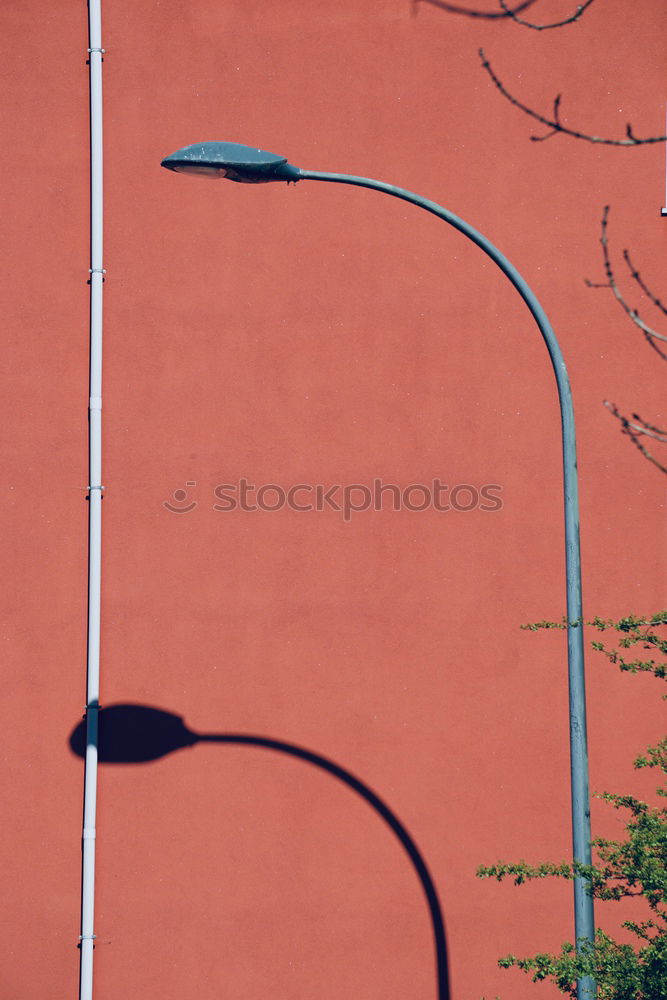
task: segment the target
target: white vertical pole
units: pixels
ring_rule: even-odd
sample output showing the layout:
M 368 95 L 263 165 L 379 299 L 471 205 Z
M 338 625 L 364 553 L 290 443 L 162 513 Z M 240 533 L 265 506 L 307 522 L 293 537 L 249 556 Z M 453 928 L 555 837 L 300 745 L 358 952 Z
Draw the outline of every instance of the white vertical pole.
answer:
M 85 763 L 84 809 L 82 845 L 82 895 L 80 949 L 80 1000 L 92 1000 L 93 980 L 95 858 L 100 650 L 101 528 L 102 486 L 101 452 L 102 434 L 102 350 L 103 260 L 103 186 L 102 77 L 101 0 L 89 0 L 89 36 L 91 153 L 90 160 L 91 210 L 89 438 L 89 550 L 86 726 L 87 740 Z

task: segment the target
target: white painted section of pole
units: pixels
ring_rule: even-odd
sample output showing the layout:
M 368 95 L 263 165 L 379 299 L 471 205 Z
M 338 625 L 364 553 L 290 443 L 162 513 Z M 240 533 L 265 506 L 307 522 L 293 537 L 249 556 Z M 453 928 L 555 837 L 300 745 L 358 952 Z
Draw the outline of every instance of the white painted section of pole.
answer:
M 91 218 L 90 245 L 90 371 L 89 394 L 89 542 L 86 724 L 87 740 L 85 763 L 83 832 L 82 839 L 82 890 L 80 952 L 80 1000 L 93 1000 L 93 980 L 95 863 L 100 653 L 101 539 L 102 493 L 102 330 L 103 308 L 103 157 L 101 0 L 89 0 L 90 131 L 91 137 L 90 168 Z

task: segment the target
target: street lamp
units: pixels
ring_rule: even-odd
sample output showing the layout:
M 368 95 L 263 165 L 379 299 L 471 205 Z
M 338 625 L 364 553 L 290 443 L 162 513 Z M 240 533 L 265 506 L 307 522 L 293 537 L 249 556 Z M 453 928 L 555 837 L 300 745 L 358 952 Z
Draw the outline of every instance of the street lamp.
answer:
M 404 189 L 373 179 L 343 174 L 306 170 L 293 166 L 284 157 L 255 148 L 233 143 L 212 141 L 197 143 L 182 148 L 162 160 L 162 166 L 173 171 L 228 179 L 239 183 L 296 182 L 303 180 L 323 181 L 370 188 L 412 203 L 444 220 L 477 245 L 494 261 L 520 294 L 535 320 L 549 352 L 556 380 L 560 406 L 562 434 L 566 561 L 568 665 L 573 853 L 574 862 L 581 865 L 591 865 L 589 788 L 588 775 L 579 527 L 579 510 L 574 417 L 571 391 L 567 371 L 557 339 L 542 306 L 519 272 L 489 240 L 466 222 L 436 203 Z M 577 874 L 574 880 L 575 935 L 578 949 L 594 942 L 593 900 L 589 881 Z M 577 1000 L 588 1000 L 595 995 L 595 983 L 587 977 L 577 982 Z

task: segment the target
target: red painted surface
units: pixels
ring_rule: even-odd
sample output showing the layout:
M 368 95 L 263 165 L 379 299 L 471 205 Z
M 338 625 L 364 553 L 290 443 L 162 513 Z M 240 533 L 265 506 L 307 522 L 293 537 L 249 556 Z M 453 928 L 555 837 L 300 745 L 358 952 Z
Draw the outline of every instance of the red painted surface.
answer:
M 663 148 L 601 148 L 559 137 L 531 144 L 531 123 L 496 92 L 478 63 L 481 45 L 511 91 L 541 109 L 562 89 L 570 124 L 601 134 L 657 134 L 663 123 L 665 18 L 658 0 L 633 13 L 619 0 L 593 5 L 577 25 L 542 33 L 403 0 L 153 2 L 131 5 L 108 1 L 104 6 L 106 187 L 102 702 L 136 701 L 175 711 L 197 732 L 246 732 L 299 743 L 350 769 L 387 801 L 422 850 L 438 889 L 446 921 L 453 998 L 555 996 L 495 967 L 499 954 L 555 947 L 571 936 L 570 888 L 541 884 L 520 890 L 476 880 L 475 866 L 501 858 L 561 858 L 570 852 L 564 636 L 520 632 L 518 624 L 565 612 L 558 412 L 547 352 L 524 306 L 491 262 L 437 219 L 375 193 L 313 184 L 256 188 L 183 179 L 160 169 L 160 158 L 187 143 L 213 137 L 257 144 L 302 166 L 376 176 L 442 202 L 486 233 L 525 275 L 551 316 L 571 372 L 579 431 L 585 600 L 588 614 L 648 613 L 664 604 L 664 478 L 635 451 L 601 404 L 606 397 L 664 427 L 659 361 L 607 292 L 586 290 L 582 278 L 603 279 L 598 241 L 602 205 L 611 203 L 610 238 L 622 274 L 621 248 L 631 247 L 647 281 L 664 296 Z M 8 601 L 3 719 L 5 791 L 2 995 L 10 1000 L 72 997 L 77 990 L 82 766 L 66 745 L 85 698 L 88 135 L 85 7 L 30 1 L 1 11 L 8 164 L 1 192 L 6 233 L 4 453 Z M 435 994 L 432 944 L 425 899 L 400 847 L 375 814 L 347 788 L 307 764 L 258 749 L 210 745 L 184 750 L 153 764 L 102 767 L 99 800 L 96 998 L 432 998 Z M 504 507 L 499 512 L 360 512 L 347 524 L 337 512 L 216 512 L 214 487 L 245 477 L 253 483 L 393 483 L 502 484 Z M 592 788 L 649 791 L 650 777 L 631 772 L 634 753 L 664 732 L 657 684 L 623 676 L 591 654 L 588 675 Z M 191 513 L 171 514 L 162 505 L 190 480 Z M 535 6 L 535 20 L 561 17 L 573 7 L 548 0 Z M 595 832 L 619 830 L 616 820 L 594 804 Z

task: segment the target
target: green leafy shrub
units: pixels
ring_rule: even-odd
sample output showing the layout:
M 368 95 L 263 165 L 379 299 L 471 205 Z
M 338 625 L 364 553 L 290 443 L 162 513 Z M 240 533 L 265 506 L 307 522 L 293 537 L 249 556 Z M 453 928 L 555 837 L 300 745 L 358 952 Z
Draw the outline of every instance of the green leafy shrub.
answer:
M 512 879 L 516 885 L 540 878 L 562 878 L 572 880 L 577 874 L 589 879 L 593 896 L 600 900 L 617 902 L 630 897 L 641 897 L 646 905 L 646 919 L 640 922 L 626 920 L 621 924 L 634 938 L 633 944 L 620 943 L 603 931 L 597 930 L 594 943 L 581 942 L 579 950 L 571 943 L 563 944 L 559 954 L 539 954 L 526 958 L 509 955 L 499 959 L 502 968 L 516 967 L 532 976 L 533 981 L 550 980 L 564 994 L 576 998 L 576 980 L 591 977 L 597 982 L 599 1000 L 665 1000 L 667 996 L 667 807 L 653 807 L 631 795 L 604 793 L 599 797 L 626 816 L 625 837 L 621 840 L 597 838 L 592 841 L 594 863 L 589 866 L 565 862 L 530 865 L 522 861 L 509 864 L 502 862 L 478 868 L 479 878 Z M 600 631 L 617 631 L 617 648 L 609 648 L 602 642 L 593 642 L 592 646 L 625 672 L 648 672 L 663 680 L 667 677 L 667 661 L 653 658 L 658 655 L 667 656 L 667 642 L 656 629 L 667 623 L 667 610 L 646 619 L 631 615 L 617 621 L 597 618 L 588 624 Z M 636 768 L 651 768 L 661 773 L 657 795 L 667 799 L 667 741 L 666 737 L 633 762 Z M 532 630 L 547 628 L 567 628 L 566 624 L 545 621 L 522 627 Z M 639 647 L 653 655 L 648 659 L 631 658 L 625 651 Z

